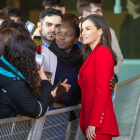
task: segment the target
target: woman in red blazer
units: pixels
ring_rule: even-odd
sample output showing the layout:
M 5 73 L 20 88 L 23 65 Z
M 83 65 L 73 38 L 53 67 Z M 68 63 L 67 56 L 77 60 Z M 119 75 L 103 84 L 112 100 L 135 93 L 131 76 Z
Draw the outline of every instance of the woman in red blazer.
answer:
M 80 114 L 80 126 L 82 131 L 86 136 L 87 140 L 94 140 L 92 139 L 101 140 L 111 140 L 113 136 L 118 136 L 119 134 L 117 123 L 115 115 L 113 108 L 110 85 L 110 80 L 113 75 L 114 71 L 114 67 L 117 63 L 115 54 L 111 48 L 111 39 L 110 30 L 108 25 L 106 21 L 102 16 L 96 15 L 90 15 L 83 20 L 82 25 L 82 31 L 83 45 L 84 43 L 83 50 L 83 57 L 85 61 L 81 68 L 79 72 L 78 78 L 78 82 L 81 87 L 82 91 L 81 113 Z

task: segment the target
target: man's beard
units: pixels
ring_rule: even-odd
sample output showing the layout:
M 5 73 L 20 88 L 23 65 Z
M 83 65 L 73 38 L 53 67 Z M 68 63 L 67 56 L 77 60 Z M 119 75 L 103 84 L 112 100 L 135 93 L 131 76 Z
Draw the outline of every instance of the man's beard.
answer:
M 56 34 L 54 33 L 56 32 L 48 32 L 46 36 L 42 35 L 42 32 L 41 35 L 43 38 L 43 39 L 45 42 L 50 44 L 54 39 Z M 50 36 L 50 34 L 54 35 L 55 36 Z

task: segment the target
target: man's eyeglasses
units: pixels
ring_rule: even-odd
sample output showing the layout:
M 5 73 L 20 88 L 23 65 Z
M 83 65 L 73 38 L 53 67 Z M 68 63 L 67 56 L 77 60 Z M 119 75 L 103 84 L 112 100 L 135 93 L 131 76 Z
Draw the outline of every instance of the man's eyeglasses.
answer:
M 91 12 L 97 14 L 103 13 L 103 9 L 98 9 L 95 11 L 86 10 L 86 11 Z

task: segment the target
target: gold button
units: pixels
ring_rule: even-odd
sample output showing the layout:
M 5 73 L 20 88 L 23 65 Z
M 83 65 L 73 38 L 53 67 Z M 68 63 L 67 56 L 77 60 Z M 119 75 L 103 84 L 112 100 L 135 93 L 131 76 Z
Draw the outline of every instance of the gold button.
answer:
M 104 115 L 104 113 L 101 114 Z
M 103 117 L 100 118 L 103 119 Z
M 99 122 L 102 123 L 102 120 Z

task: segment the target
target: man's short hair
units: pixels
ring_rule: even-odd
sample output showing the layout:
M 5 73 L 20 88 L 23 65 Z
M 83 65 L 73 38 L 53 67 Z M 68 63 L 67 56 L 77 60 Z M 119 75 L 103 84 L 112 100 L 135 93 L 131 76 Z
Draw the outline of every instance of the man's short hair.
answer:
M 78 0 L 77 3 L 77 8 L 80 15 L 83 15 L 83 11 L 90 10 L 91 10 L 91 4 L 95 5 L 96 6 L 102 6 L 102 0 Z
M 47 8 L 49 9 L 46 9 L 39 14 L 39 21 L 43 23 L 44 18 L 47 16 L 52 16 L 53 15 L 60 16 L 62 19 L 63 21 L 63 16 L 61 11 L 56 9 L 51 8 Z
M 18 9 L 14 7 L 10 7 L 9 6 L 8 11 L 9 16 L 21 17 L 21 11 Z
M 50 8 L 58 6 L 59 7 L 64 7 L 64 0 L 44 0 L 42 5 L 44 6 L 42 7 L 49 7 Z
M 7 12 L 2 11 L 4 10 L 0 10 L 0 19 L 5 20 L 10 20 L 10 18 L 8 14 L 7 13 Z

